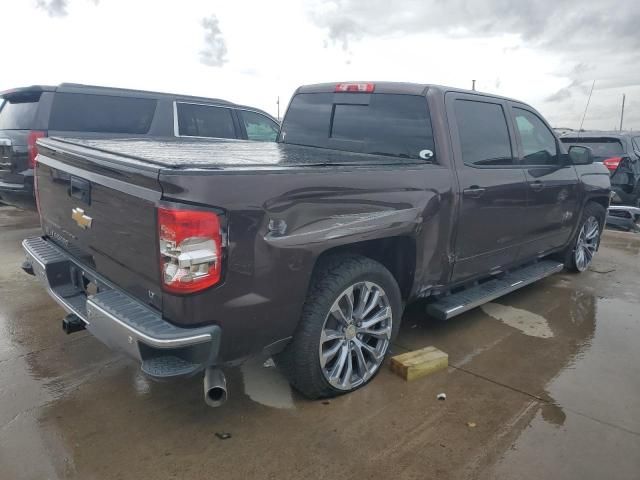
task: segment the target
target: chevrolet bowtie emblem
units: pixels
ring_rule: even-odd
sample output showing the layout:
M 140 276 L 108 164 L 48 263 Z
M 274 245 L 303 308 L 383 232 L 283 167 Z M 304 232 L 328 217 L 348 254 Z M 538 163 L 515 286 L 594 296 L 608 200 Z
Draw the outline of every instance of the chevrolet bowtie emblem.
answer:
M 72 209 L 72 219 L 77 223 L 80 228 L 84 229 L 91 228 L 92 222 L 92 218 L 84 214 L 84 210 L 76 207 Z

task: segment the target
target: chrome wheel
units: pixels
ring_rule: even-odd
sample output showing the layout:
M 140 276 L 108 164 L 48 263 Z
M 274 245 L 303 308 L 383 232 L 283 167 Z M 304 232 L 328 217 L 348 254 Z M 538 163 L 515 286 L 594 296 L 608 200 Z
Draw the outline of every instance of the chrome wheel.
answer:
M 586 270 L 589 266 L 598 247 L 600 235 L 600 228 L 598 220 L 594 216 L 590 216 L 584 223 L 579 233 L 574 253 L 574 257 L 576 268 L 581 272 Z
M 346 391 L 354 389 L 371 378 L 381 365 L 389 345 L 392 331 L 392 309 L 388 298 L 383 289 L 377 284 L 365 281 L 354 284 L 342 292 L 332 306 L 324 322 L 322 330 L 319 348 L 320 364 L 324 377 L 334 388 Z

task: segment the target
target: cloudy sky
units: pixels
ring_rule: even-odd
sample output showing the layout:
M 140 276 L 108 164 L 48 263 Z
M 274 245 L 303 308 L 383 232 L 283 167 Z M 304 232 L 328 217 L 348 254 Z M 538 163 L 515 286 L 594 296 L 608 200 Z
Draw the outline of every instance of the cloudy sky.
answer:
M 554 126 L 578 128 L 593 80 L 596 85 L 583 128 L 611 129 L 618 126 L 622 94 L 626 92 L 625 127 L 640 131 L 640 0 L 527 0 L 320 0 L 236 1 L 196 0 L 3 0 L 3 17 L 0 39 L 2 50 L 0 90 L 33 84 L 56 84 L 64 81 L 136 88 L 218 97 L 260 107 L 276 115 L 276 98 L 280 96 L 283 109 L 298 84 L 346 80 L 388 80 L 433 83 L 469 88 L 475 78 L 477 89 L 527 101 L 543 113 Z

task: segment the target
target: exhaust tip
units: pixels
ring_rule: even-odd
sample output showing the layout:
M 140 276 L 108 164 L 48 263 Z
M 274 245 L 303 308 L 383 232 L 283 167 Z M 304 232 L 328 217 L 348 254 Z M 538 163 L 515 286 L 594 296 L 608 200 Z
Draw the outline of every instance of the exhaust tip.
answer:
M 226 402 L 228 395 L 226 385 L 226 379 L 223 372 L 219 369 L 215 368 L 208 368 L 205 370 L 204 383 L 204 400 L 206 404 L 212 407 L 218 407 L 222 405 Z
M 225 403 L 227 398 L 227 394 L 226 390 L 220 387 L 214 387 L 209 390 L 205 395 L 205 401 L 209 406 L 216 407 L 220 406 Z

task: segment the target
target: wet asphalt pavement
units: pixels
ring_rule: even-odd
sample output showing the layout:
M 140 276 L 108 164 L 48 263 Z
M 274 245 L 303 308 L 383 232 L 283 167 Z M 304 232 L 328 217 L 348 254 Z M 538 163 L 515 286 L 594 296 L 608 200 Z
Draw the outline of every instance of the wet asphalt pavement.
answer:
M 449 354 L 451 368 L 408 384 L 385 368 L 367 388 L 327 402 L 306 400 L 292 391 L 276 369 L 260 359 L 226 371 L 231 400 L 216 410 L 203 404 L 201 377 L 169 383 L 149 382 L 134 362 L 109 350 L 84 331 L 67 337 L 59 328 L 63 313 L 33 277 L 22 274 L 20 241 L 39 232 L 37 215 L 0 206 L 0 402 L 0 480 L 73 478 L 77 479 L 350 478 L 633 479 L 640 479 L 640 235 L 608 232 L 593 267 L 585 275 L 558 274 L 445 323 L 426 318 L 419 303 L 407 311 L 394 353 L 434 345 Z M 222 441 L 215 433 L 231 433 L 231 437 Z M 447 393 L 446 401 L 435 400 L 439 392 Z

